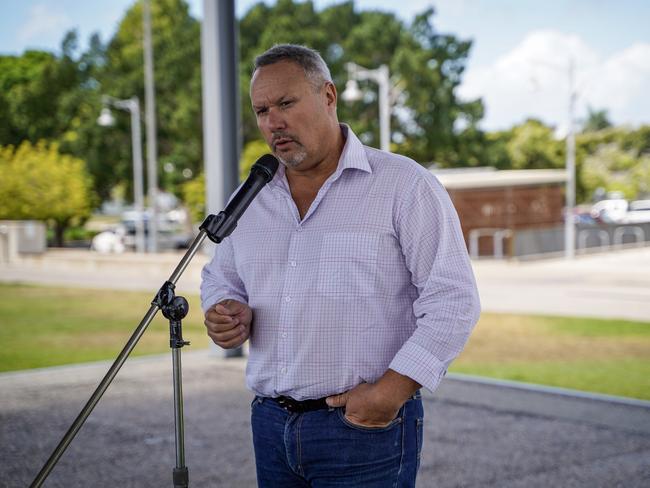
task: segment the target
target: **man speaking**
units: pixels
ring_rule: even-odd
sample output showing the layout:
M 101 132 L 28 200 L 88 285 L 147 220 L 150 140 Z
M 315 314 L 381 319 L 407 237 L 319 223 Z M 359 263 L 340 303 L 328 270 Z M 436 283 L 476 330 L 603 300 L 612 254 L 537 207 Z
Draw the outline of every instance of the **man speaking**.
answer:
M 203 270 L 201 292 L 208 336 L 222 348 L 234 348 L 251 341 L 245 381 L 254 394 L 251 419 L 259 487 L 334 487 L 378 488 L 414 487 L 422 445 L 423 412 L 419 389 L 435 390 L 453 360 L 463 348 L 480 313 L 477 290 L 458 219 L 446 191 L 429 171 L 408 158 L 363 146 L 352 130 L 337 119 L 337 93 L 327 65 L 316 51 L 297 45 L 276 45 L 256 59 L 249 95 L 260 131 L 281 165 L 274 177 L 252 203 L 233 233 L 217 247 L 214 258 Z

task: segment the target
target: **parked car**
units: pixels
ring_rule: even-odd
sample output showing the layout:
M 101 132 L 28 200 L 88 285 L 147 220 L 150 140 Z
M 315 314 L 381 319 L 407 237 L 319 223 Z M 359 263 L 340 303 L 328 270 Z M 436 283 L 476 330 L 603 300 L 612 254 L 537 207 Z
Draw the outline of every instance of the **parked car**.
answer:
M 596 220 L 607 223 L 618 223 L 622 222 L 626 215 L 628 208 L 628 204 L 627 200 L 620 198 L 610 199 L 602 200 L 594 204 L 591 209 L 591 216 Z
M 650 223 L 650 200 L 638 200 L 630 202 L 628 209 L 623 219 L 623 223 Z

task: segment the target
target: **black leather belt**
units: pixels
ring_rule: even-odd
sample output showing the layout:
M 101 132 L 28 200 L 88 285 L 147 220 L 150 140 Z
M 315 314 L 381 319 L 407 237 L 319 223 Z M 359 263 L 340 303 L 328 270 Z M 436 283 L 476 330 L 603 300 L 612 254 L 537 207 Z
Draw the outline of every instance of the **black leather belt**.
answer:
M 299 401 L 289 397 L 282 396 L 275 398 L 270 398 L 270 400 L 274 401 L 287 411 L 293 413 L 299 413 L 330 408 L 327 404 L 324 398 Z

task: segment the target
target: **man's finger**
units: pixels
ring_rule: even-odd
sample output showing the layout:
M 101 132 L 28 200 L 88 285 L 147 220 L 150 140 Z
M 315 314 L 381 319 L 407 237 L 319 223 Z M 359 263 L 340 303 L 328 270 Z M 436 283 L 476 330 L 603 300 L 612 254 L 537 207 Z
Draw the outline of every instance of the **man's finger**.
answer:
M 224 349 L 228 349 L 232 348 L 237 347 L 243 344 L 247 338 L 246 332 L 237 334 L 236 336 L 228 340 L 220 340 L 217 335 L 209 331 L 208 334 L 215 343 Z
M 331 396 L 326 398 L 326 402 L 328 406 L 333 407 L 342 407 L 346 405 L 348 396 L 348 392 L 344 392 L 344 393 L 336 395 Z
M 205 319 L 204 324 L 206 327 L 214 332 L 222 332 L 230 330 L 237 327 L 240 323 L 239 319 L 225 319 L 220 317 L 212 318 Z
M 237 327 L 224 331 L 217 331 L 209 329 L 210 334 L 212 338 L 221 342 L 228 341 L 241 335 L 245 333 L 245 329 L 241 326 Z

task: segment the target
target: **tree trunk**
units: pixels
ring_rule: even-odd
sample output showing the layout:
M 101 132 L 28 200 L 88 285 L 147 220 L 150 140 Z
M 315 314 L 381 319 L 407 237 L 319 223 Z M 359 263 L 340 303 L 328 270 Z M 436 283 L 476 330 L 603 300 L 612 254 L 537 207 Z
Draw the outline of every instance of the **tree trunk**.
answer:
M 54 247 L 64 247 L 64 232 L 67 227 L 68 226 L 66 222 L 62 222 L 56 221 L 54 227 Z

